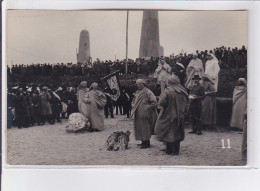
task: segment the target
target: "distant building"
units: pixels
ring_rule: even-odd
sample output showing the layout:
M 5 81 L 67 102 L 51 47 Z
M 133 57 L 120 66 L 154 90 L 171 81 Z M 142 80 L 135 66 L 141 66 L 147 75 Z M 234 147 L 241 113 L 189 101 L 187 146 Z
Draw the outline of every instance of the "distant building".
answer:
M 81 31 L 79 41 L 79 47 L 77 55 L 77 59 L 78 63 L 83 63 L 85 64 L 89 62 L 90 60 L 90 45 L 89 32 L 85 29 Z
M 160 45 L 159 30 L 158 11 L 154 10 L 144 10 L 143 13 L 142 27 L 141 36 L 139 53 L 139 57 L 158 57 L 163 56 L 163 47 L 161 46 Z

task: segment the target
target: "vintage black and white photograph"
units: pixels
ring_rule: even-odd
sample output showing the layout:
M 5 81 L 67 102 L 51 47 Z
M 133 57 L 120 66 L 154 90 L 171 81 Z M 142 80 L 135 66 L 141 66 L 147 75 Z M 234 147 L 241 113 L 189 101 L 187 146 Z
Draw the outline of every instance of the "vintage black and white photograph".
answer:
M 245 166 L 247 162 L 247 89 L 248 11 L 187 11 L 165 10 L 133 10 L 76 10 L 72 11 L 50 10 L 7 10 L 6 23 L 7 105 L 6 147 L 7 165 L 75 165 L 88 166 L 92 165 L 167 166 Z

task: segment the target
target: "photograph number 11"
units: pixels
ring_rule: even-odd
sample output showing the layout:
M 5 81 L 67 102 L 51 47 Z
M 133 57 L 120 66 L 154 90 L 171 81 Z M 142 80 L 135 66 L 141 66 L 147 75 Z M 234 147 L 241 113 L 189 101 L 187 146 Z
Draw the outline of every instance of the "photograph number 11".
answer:
M 115 165 L 138 166 L 142 165 L 159 166 L 241 166 L 247 165 L 247 91 L 248 11 L 191 11 L 161 10 L 77 10 L 73 11 L 49 10 L 7 10 L 6 14 L 7 118 L 6 134 L 7 148 L 7 165 L 79 165 L 87 167 L 91 165 Z

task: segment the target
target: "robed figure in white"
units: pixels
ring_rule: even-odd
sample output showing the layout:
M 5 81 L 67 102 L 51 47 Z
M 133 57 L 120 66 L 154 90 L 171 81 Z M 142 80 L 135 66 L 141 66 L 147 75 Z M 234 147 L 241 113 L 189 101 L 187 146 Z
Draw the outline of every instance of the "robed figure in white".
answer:
M 217 63 L 219 63 L 218 59 L 214 55 L 210 53 L 210 54 L 207 55 L 207 58 L 208 60 L 205 65 L 205 74 L 208 74 L 212 81 L 213 81 L 216 92 L 217 92 L 218 84 L 218 76 L 220 69 L 219 64 Z

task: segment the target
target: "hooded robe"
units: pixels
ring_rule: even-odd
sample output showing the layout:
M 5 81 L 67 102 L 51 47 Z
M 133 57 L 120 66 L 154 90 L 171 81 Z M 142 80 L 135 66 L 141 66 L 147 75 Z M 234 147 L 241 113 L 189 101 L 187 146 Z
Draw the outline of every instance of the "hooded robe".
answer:
M 208 60 L 205 65 L 205 74 L 208 74 L 213 82 L 214 84 L 215 90 L 217 93 L 218 85 L 218 76 L 220 69 L 218 62 L 218 60 L 213 54 L 209 54 L 214 58 L 212 60 Z
M 241 129 L 243 129 L 243 123 L 244 114 L 246 106 L 247 98 L 247 88 L 244 86 L 236 86 L 234 90 L 233 97 L 233 104 L 232 115 L 231 122 L 230 126 L 233 127 L 237 127 Z
M 159 114 L 157 121 L 156 120 L 155 131 L 156 139 L 159 141 L 173 143 L 177 141 L 183 141 L 185 136 L 184 127 L 184 119 L 186 108 L 188 101 L 188 95 L 185 89 L 179 85 L 180 86 L 171 86 L 167 87 L 161 96 L 158 105 L 162 108 Z

